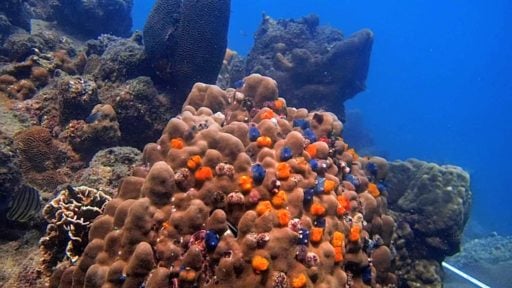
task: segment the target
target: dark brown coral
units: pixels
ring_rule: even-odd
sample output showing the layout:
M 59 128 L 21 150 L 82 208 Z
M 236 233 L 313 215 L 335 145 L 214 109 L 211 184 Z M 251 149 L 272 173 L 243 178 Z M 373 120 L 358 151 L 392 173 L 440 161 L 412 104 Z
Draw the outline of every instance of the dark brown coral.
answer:
M 67 181 L 65 174 L 58 170 L 65 159 L 66 155 L 61 152 L 58 146 L 54 141 L 48 129 L 38 126 L 34 126 L 16 134 L 14 139 L 19 155 L 19 164 L 23 175 L 28 182 L 41 189 L 54 190 L 58 185 Z

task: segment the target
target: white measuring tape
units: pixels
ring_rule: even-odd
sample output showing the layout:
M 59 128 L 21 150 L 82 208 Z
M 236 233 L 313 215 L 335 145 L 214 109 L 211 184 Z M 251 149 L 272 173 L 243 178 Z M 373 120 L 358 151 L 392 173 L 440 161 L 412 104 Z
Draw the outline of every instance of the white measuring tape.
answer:
M 445 262 L 442 262 L 442 266 L 457 274 L 458 275 L 472 283 L 481 288 L 489 288 L 491 287 L 487 285 L 478 280 L 471 276 L 458 269 L 451 265 Z

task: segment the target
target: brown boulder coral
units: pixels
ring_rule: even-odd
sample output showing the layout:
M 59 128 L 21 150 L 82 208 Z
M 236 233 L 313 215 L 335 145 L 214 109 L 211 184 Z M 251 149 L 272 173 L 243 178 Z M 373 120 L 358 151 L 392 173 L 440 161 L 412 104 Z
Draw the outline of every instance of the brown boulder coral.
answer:
M 157 143 L 147 144 L 143 155 L 144 166 L 139 168 L 121 185 L 117 197 L 107 204 L 103 215 L 98 217 L 91 226 L 90 242 L 78 262 L 61 266 L 51 279 L 51 287 L 71 287 L 70 283 L 95 287 L 131 287 L 167 285 L 173 287 L 300 287 L 361 287 L 376 285 L 392 287 L 397 284 L 393 272 L 388 245 L 377 233 L 384 230 L 383 222 L 387 212 L 383 193 L 374 193 L 378 188 L 368 176 L 354 151 L 349 151 L 341 136 L 342 124 L 334 114 L 287 107 L 284 99 L 278 98 L 277 87 L 272 79 L 252 74 L 246 83 L 254 82 L 255 87 L 244 87 L 239 91 L 222 92 L 211 85 L 202 88 L 220 92 L 209 100 L 193 91 L 187 103 L 206 103 L 218 98 L 220 103 L 211 103 L 216 113 L 209 106 L 194 107 L 185 105 L 181 114 L 171 119 Z M 377 257 L 376 267 L 369 261 L 372 253 Z M 376 223 L 372 228 L 366 218 Z

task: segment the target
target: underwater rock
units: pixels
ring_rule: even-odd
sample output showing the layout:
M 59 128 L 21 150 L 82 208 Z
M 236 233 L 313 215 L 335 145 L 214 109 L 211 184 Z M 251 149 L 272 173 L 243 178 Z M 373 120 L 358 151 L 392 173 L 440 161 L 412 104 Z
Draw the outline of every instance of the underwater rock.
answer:
M 448 258 L 449 263 L 457 267 L 461 267 L 485 263 L 489 265 L 495 265 L 499 263 L 508 263 L 512 262 L 512 236 L 504 236 L 495 234 L 487 237 L 472 239 L 463 244 L 460 252 L 453 256 Z
M 75 174 L 71 182 L 75 186 L 83 186 L 94 187 L 99 190 L 103 191 L 110 196 L 114 196 L 117 191 L 117 187 L 119 187 L 123 178 L 132 174 L 133 168 L 142 164 L 142 152 L 132 147 L 112 147 L 97 152 L 89 163 L 89 166 Z
M 0 45 L 4 43 L 5 39 L 10 35 L 18 32 L 29 31 L 30 29 L 30 20 L 29 13 L 25 6 L 23 1 L 15 0 L 5 0 L 0 3 Z
M 167 96 L 158 93 L 152 81 L 149 77 L 138 77 L 121 83 L 105 83 L 99 92 L 99 98 L 102 103 L 107 103 L 113 107 L 116 113 L 121 133 L 121 139 L 120 143 L 140 149 L 142 149 L 147 142 L 157 138 L 173 113 Z
M 405 161 L 398 161 L 389 163 L 389 172 L 386 181 L 386 188 L 388 195 L 388 203 L 393 216 L 398 224 L 396 241 L 398 255 L 397 268 L 406 280 L 423 285 L 433 284 L 429 282 L 421 282 L 423 278 L 418 275 L 435 275 L 424 281 L 433 281 L 439 285 L 442 278 L 440 264 L 446 257 L 457 253 L 460 249 L 463 229 L 469 218 L 472 196 L 469 175 L 459 167 L 448 165 L 440 166 L 436 164 L 412 159 Z M 424 264 L 412 266 L 408 265 L 412 261 L 420 261 Z M 422 271 L 416 270 L 416 266 L 420 267 Z M 424 270 L 432 271 L 427 274 Z
M 92 110 L 90 114 L 85 121 L 81 120 L 73 120 L 66 126 L 66 130 L 58 137 L 65 140 L 70 144 L 74 151 L 80 154 L 83 159 L 89 159 L 98 151 L 104 148 L 115 146 L 121 140 L 121 134 L 117 120 L 117 116 L 113 108 L 108 104 L 97 104 Z
M 226 89 L 232 87 L 236 88 L 240 88 L 241 85 L 236 85 L 241 83 L 245 75 L 245 59 L 236 52 L 228 48 L 226 51 L 222 65 L 216 83 L 216 85 L 223 89 Z M 234 83 L 238 81 L 238 83 Z
M 208 1 L 203 0 L 195 1 L 159 0 L 156 1 L 145 25 L 143 31 L 145 50 L 158 75 L 164 81 L 159 81 L 168 86 L 173 95 L 172 100 L 174 105 L 181 105 L 194 83 L 199 82 L 213 84 L 216 80 L 227 48 L 227 36 L 230 13 L 230 0 Z
M 319 26 L 319 20 L 317 16 L 313 15 L 294 20 L 275 20 L 268 16 L 264 15 L 261 25 L 255 35 L 255 43 L 247 58 L 246 73 L 257 73 L 271 77 L 279 82 L 282 95 L 286 96 L 289 104 L 293 106 L 303 106 L 309 109 L 327 108 L 342 118 L 344 114 L 344 102 L 365 89 L 365 84 L 367 76 L 374 33 L 367 29 L 359 31 L 348 37 L 344 36 L 340 31 L 328 26 Z
M 17 152 L 14 146 L 13 139 L 4 134 L 1 130 L 0 133 L 0 198 L 3 204 L 5 203 L 5 199 L 9 199 L 11 197 L 11 193 L 19 187 L 21 183 L 21 172 L 19 168 L 17 159 L 18 157 Z
M 144 52 L 144 48 L 141 43 L 137 42 L 138 34 L 134 34 L 133 38 L 127 39 L 118 38 L 107 35 L 102 35 L 96 40 L 92 40 L 87 42 L 88 47 L 87 52 L 90 58 L 85 68 L 84 74 L 91 74 L 95 79 L 107 82 L 123 82 L 141 76 L 147 76 L 153 73 L 151 69 L 150 64 Z
M 129 36 L 132 24 L 131 12 L 133 4 L 133 0 L 120 0 L 100 1 L 78 0 L 57 0 L 49 2 L 52 9 L 54 18 L 62 29 L 66 29 L 73 35 L 86 38 L 95 38 L 102 34 L 111 34 L 117 36 Z

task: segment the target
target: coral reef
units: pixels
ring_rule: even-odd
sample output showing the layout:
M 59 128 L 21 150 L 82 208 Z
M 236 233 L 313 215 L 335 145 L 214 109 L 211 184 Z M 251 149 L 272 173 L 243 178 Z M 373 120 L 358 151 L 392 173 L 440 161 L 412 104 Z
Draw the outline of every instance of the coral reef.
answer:
M 120 142 L 121 134 L 114 109 L 109 104 L 98 104 L 93 109 L 91 113 L 87 118 L 86 121 L 80 120 L 74 120 L 69 123 L 61 137 L 66 138 L 71 147 L 84 158 L 88 159 L 94 155 L 98 150 L 115 145 Z
M 165 82 L 173 93 L 172 101 L 181 106 L 193 84 L 197 82 L 214 83 L 220 70 L 227 46 L 227 35 L 230 13 L 230 0 L 209 1 L 201 0 L 187 0 L 183 1 L 169 0 L 157 0 L 144 27 L 144 38 L 145 50 L 157 73 Z
M 487 237 L 472 239 L 463 244 L 460 252 L 447 259 L 452 264 L 458 267 L 467 265 L 483 263 L 484 262 L 488 264 L 494 264 L 506 262 L 512 262 L 512 236 L 503 236 L 495 234 Z
M 25 30 L 28 31 L 30 28 L 29 18 L 27 16 L 28 12 L 25 6 L 22 1 L 16 0 L 5 0 L 0 3 L 0 44 L 2 44 L 9 35 Z
M 388 204 L 397 223 L 397 233 L 396 244 L 398 259 L 397 273 L 411 286 L 419 285 L 423 287 L 440 287 L 442 279 L 440 264 L 445 258 L 458 252 L 460 248 L 462 232 L 469 217 L 472 196 L 469 185 L 469 175 L 459 167 L 447 165 L 442 166 L 412 159 L 407 161 L 399 161 L 390 163 L 388 176 L 386 180 L 388 193 Z
M 135 34 L 129 39 L 118 38 L 108 35 L 102 35 L 96 40 L 87 41 L 87 53 L 90 58 L 85 69 L 84 74 L 91 74 L 96 80 L 100 80 L 106 82 L 121 82 L 141 76 L 145 76 L 152 75 L 153 71 L 150 68 L 150 64 L 144 51 L 140 34 Z
M 133 4 L 133 0 L 119 0 L 103 1 L 81 0 L 56 0 L 50 2 L 50 7 L 52 8 L 55 19 L 62 28 L 74 35 L 90 38 L 94 38 L 102 34 L 109 34 L 119 36 L 129 36 L 132 24 L 131 11 Z
M 2 255 L 2 265 L 0 265 L 0 287 L 14 287 L 19 288 L 44 287 L 38 270 L 39 262 L 39 250 L 37 246 L 38 239 L 41 237 L 41 233 L 36 230 L 29 230 L 19 239 L 11 241 L 0 241 L 0 255 Z M 8 232 L 3 231 L 3 234 Z
M 46 205 L 43 211 L 43 216 L 49 223 L 46 230 L 46 235 L 40 240 L 41 260 L 41 268 L 45 274 L 51 274 L 52 270 L 57 264 L 65 258 L 74 263 L 87 245 L 89 241 L 88 240 L 89 229 L 93 220 L 101 214 L 104 206 L 111 198 L 102 192 L 85 186 L 76 187 L 68 186 L 65 190 L 61 191 L 53 200 Z
M 341 32 L 331 27 L 319 26 L 318 16 L 312 15 L 295 20 L 276 20 L 264 15 L 262 23 L 255 35 L 255 43 L 247 58 L 246 73 L 258 73 L 271 77 L 280 83 L 281 94 L 286 96 L 289 104 L 293 106 L 305 106 L 309 109 L 315 109 L 321 107 L 327 107 L 338 116 L 343 118 L 344 113 L 343 102 L 365 89 L 365 83 L 369 66 L 369 62 L 373 39 L 373 33 L 369 30 L 361 30 L 348 37 L 344 37 Z M 315 100 L 311 101 L 310 96 L 315 94 Z
M 158 138 L 161 131 L 165 126 L 168 118 L 172 115 L 173 109 L 168 99 L 165 95 L 159 93 L 149 77 L 138 77 L 120 84 L 105 84 L 99 92 L 100 102 L 110 104 L 116 112 L 121 134 L 121 141 L 122 145 L 127 145 L 142 149 L 147 142 Z
M 333 287 L 373 285 L 398 285 L 394 274 L 391 236 L 394 230 L 393 220 L 387 214 L 385 194 L 376 186 L 387 174 L 387 163 L 383 158 L 360 158 L 341 138 L 342 124 L 333 113 L 287 107 L 284 99 L 279 97 L 276 80 L 255 74 L 245 78 L 245 85 L 239 91 L 232 89 L 225 91 L 211 85 L 199 83 L 195 85 L 180 115 L 170 120 L 158 142 L 146 144 L 143 154 L 143 164 L 124 180 L 116 197 L 105 206 L 104 213 L 93 222 L 88 237 L 89 243 L 76 263 L 69 262 L 59 266 L 50 279 L 50 287 L 70 287 L 70 283 L 80 286 L 145 287 L 231 287 L 236 284 L 245 287 Z
M 494 233 L 481 238 L 476 238 L 466 241 L 462 246 L 460 252 L 453 256 L 446 259 L 445 261 L 459 269 L 483 282 L 491 287 L 512 287 L 512 279 L 509 271 L 512 264 L 512 236 L 502 236 Z M 453 281 L 458 280 L 456 277 Z M 450 276 L 448 273 L 448 281 Z M 446 276 L 445 281 L 446 284 Z

